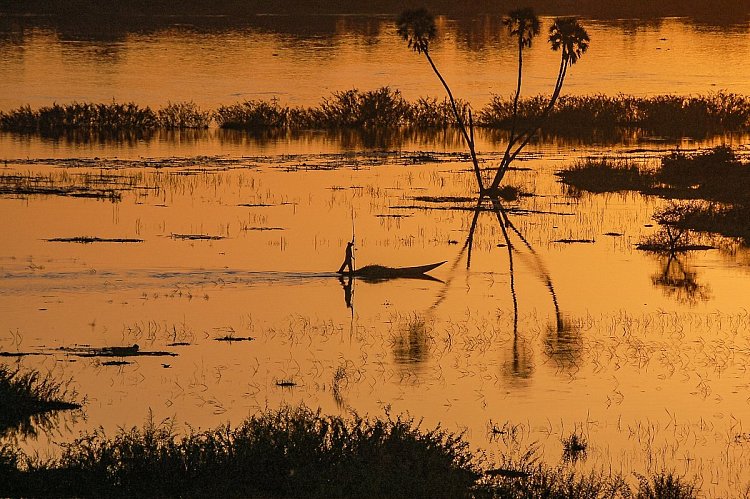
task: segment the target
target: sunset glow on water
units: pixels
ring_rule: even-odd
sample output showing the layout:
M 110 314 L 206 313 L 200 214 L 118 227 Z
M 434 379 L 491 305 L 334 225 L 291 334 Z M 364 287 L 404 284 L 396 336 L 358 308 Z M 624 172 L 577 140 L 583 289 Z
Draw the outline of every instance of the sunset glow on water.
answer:
M 8 435 L 19 448 L 51 455 L 86 430 L 139 426 L 151 411 L 155 419 L 174 418 L 179 428 L 209 428 L 286 404 L 304 404 L 330 414 L 402 412 L 465 434 L 473 448 L 514 454 L 535 443 L 545 463 L 559 463 L 564 439 L 574 430 L 588 437 L 590 448 L 580 470 L 607 470 L 629 476 L 667 469 L 698 478 L 704 495 L 728 497 L 747 485 L 750 343 L 750 258 L 744 241 L 700 233 L 697 240 L 716 248 L 668 257 L 637 250 L 634 246 L 660 229 L 652 217 L 669 200 L 631 192 L 575 195 L 554 174 L 585 157 L 617 156 L 651 168 L 671 150 L 700 151 L 725 143 L 747 161 L 749 137 L 739 132 L 697 139 L 636 136 L 611 141 L 550 137 L 532 143 L 517 159 L 506 181 L 526 195 L 502 204 L 509 223 L 486 201 L 477 205 L 477 185 L 460 134 L 450 130 L 369 141 L 358 134 L 309 131 L 266 138 L 210 127 L 206 130 L 160 132 L 131 140 L 73 140 L 0 132 L 0 177 L 31 177 L 31 185 L 86 186 L 88 196 L 0 191 L 0 353 L 24 355 L 1 361 L 68 379 L 85 400 L 84 410 L 59 414 L 59 426 L 35 435 Z M 0 111 L 73 102 L 133 102 L 154 107 L 190 99 L 206 110 L 247 99 L 277 99 L 286 105 L 313 106 L 335 91 L 391 86 L 409 100 L 444 93 L 425 60 L 408 49 L 394 30 L 394 15 L 316 18 L 326 29 L 299 34 L 267 20 L 222 28 L 165 23 L 154 30 L 126 30 L 106 40 L 56 29 L 53 24 L 3 20 L 0 62 Z M 729 27 L 705 25 L 684 17 L 637 21 L 582 19 L 591 37 L 591 48 L 570 71 L 563 94 L 703 95 L 720 90 L 750 95 L 749 24 L 744 16 Z M 496 94 L 510 96 L 515 86 L 515 48 L 498 20 L 441 18 L 432 55 L 457 96 L 480 108 Z M 352 237 L 358 267 L 374 263 L 396 267 L 447 261 L 426 279 L 348 280 L 334 274 Z M 560 59 L 540 37 L 526 56 L 524 96 L 550 92 Z M 496 167 L 505 149 L 503 136 L 479 129 L 476 142 L 482 167 Z M 90 349 L 134 346 L 147 355 L 111 359 L 85 355 Z M 516 428 L 513 439 L 499 438 L 491 429 L 506 424 Z M 543 34 L 553 19 L 543 17 Z M 510 262 L 505 231 L 513 250 Z

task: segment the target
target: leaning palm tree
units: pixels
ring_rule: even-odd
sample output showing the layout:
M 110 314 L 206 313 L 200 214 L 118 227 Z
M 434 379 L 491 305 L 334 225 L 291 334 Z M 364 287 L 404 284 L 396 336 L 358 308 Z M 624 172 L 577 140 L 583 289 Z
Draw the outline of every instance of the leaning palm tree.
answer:
M 424 8 L 412 10 L 405 10 L 398 18 L 396 24 L 398 34 L 406 41 L 409 47 L 419 54 L 423 54 L 440 81 L 447 93 L 456 122 L 469 149 L 480 192 L 484 191 L 481 172 L 475 150 L 472 115 L 470 109 L 468 114 L 469 120 L 468 128 L 458 108 L 453 93 L 442 75 L 437 68 L 429 52 L 430 41 L 436 36 L 435 17 Z
M 534 37 L 540 33 L 540 23 L 539 19 L 532 8 L 523 8 L 512 11 L 503 19 L 503 23 L 506 27 L 510 36 L 514 36 L 517 38 L 518 52 L 518 64 L 517 85 L 513 103 L 513 117 L 510 136 L 512 140 L 515 134 L 516 121 L 518 110 L 518 103 L 520 95 L 522 83 L 523 53 L 524 48 L 530 48 Z M 505 154 L 509 155 L 510 141 L 509 142 L 508 149 Z
M 509 166 L 521 151 L 541 128 L 543 120 L 547 117 L 553 108 L 561 92 L 568 67 L 576 63 L 588 49 L 590 38 L 584 27 L 574 17 L 556 18 L 549 30 L 549 41 L 554 51 L 561 50 L 561 60 L 557 80 L 550 100 L 545 108 L 532 125 L 517 136 L 512 135 L 509 140 L 509 145 L 488 191 L 493 192 L 497 190 Z M 518 144 L 515 150 L 510 151 Z

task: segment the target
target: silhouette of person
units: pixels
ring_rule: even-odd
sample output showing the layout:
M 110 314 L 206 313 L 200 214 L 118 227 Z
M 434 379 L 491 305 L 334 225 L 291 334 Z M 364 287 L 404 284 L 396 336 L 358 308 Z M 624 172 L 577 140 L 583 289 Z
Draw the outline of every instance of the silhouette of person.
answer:
M 348 267 L 348 274 L 353 274 L 354 271 L 353 266 L 353 262 L 354 258 L 353 254 L 354 248 L 354 242 L 347 242 L 347 246 L 345 252 L 345 259 L 337 273 L 344 274 L 344 269 Z

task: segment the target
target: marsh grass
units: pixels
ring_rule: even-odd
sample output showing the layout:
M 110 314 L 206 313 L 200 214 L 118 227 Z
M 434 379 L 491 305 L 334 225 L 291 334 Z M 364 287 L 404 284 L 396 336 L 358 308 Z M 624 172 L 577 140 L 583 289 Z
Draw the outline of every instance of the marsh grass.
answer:
M 68 175 L 62 175 L 27 173 L 1 173 L 0 178 L 0 196 L 56 196 L 86 198 L 114 201 L 121 201 L 121 186 L 113 186 L 111 180 L 107 178 L 99 178 L 95 175 L 86 175 L 73 177 Z
M 45 239 L 49 242 L 65 242 L 85 244 L 98 243 L 137 243 L 144 242 L 144 239 L 130 238 L 104 238 L 93 236 L 76 236 L 74 237 L 61 237 Z
M 587 458 L 588 450 L 588 440 L 585 435 L 574 432 L 569 435 L 569 436 L 562 439 L 563 450 L 563 454 L 562 458 L 564 463 L 572 463 L 574 464 L 580 460 L 584 460 Z
M 643 98 L 621 94 L 610 96 L 601 94 L 582 96 L 561 96 L 558 100 L 544 125 L 544 131 L 563 134 L 597 130 L 610 130 L 618 128 L 638 129 L 652 133 L 674 137 L 683 136 L 703 136 L 721 131 L 747 129 L 750 124 L 750 97 L 724 92 L 718 92 L 705 95 L 687 96 L 663 95 Z M 478 113 L 477 124 L 492 128 L 509 128 L 512 121 L 513 105 L 511 100 L 496 96 Z M 519 117 L 522 123 L 530 124 L 540 116 L 548 101 L 547 96 L 535 96 L 519 100 Z
M 478 468 L 463 438 L 440 429 L 423 429 L 418 421 L 408 418 L 369 419 L 354 415 L 349 418 L 326 416 L 305 407 L 270 411 L 251 417 L 237 427 L 226 426 L 178 437 L 170 420 L 159 423 L 149 421 L 141 428 L 124 429 L 109 438 L 101 430 L 84 436 L 65 446 L 59 459 L 32 463 L 24 470 L 14 469 L 13 455 L 6 460 L 5 473 L 15 473 L 15 479 L 0 482 L 0 495 L 67 496 L 134 496 L 143 497 L 188 496 L 251 497 L 465 497 L 478 474 Z
M 87 103 L 55 104 L 34 109 L 27 105 L 0 114 L 0 130 L 21 133 L 39 133 L 56 137 L 71 131 L 108 134 L 114 138 L 119 135 L 136 132 L 147 134 L 157 129 L 204 129 L 215 123 L 219 128 L 268 133 L 282 133 L 287 130 L 396 129 L 430 130 L 456 127 L 457 123 L 449 100 L 423 96 L 413 101 L 405 100 L 399 90 L 386 87 L 364 91 L 353 89 L 333 92 L 316 106 L 303 107 L 282 105 L 275 97 L 269 100 L 249 100 L 221 106 L 214 110 L 203 110 L 193 102 L 171 102 L 156 111 L 133 103 Z M 718 92 L 704 95 L 690 96 L 663 95 L 643 98 L 621 94 L 616 95 L 560 96 L 546 120 L 542 132 L 549 134 L 580 136 L 621 133 L 625 130 L 637 130 L 642 133 L 674 137 L 690 136 L 701 137 L 714 133 L 750 129 L 750 97 L 726 92 Z M 511 130 L 513 121 L 513 99 L 494 96 L 490 102 L 474 114 L 476 126 L 490 129 Z M 548 104 L 550 96 L 538 95 L 519 100 L 519 127 L 536 123 Z M 458 100 L 455 105 L 465 124 L 472 106 L 469 102 Z
M 673 200 L 688 200 L 682 203 L 671 203 L 656 213 L 653 218 L 665 229 L 641 243 L 641 249 L 652 251 L 684 251 L 710 248 L 704 245 L 694 246 L 686 240 L 688 230 L 713 233 L 750 240 L 750 165 L 740 159 L 729 146 L 718 146 L 709 150 L 692 153 L 675 151 L 661 158 L 658 167 L 649 169 L 641 167 L 630 161 L 617 158 L 586 159 L 575 163 L 571 167 L 556 174 L 568 187 L 568 193 L 575 195 L 582 191 L 595 192 L 637 191 L 643 194 L 656 195 Z
M 178 435 L 172 420 L 154 422 L 151 416 L 141 428 L 121 429 L 113 436 L 107 436 L 102 428 L 63 445 L 61 456 L 44 460 L 30 457 L 8 446 L 0 447 L 0 494 L 7 496 L 156 497 L 212 496 L 217 497 L 408 497 L 547 498 L 664 497 L 687 498 L 696 496 L 693 483 L 664 471 L 652 477 L 637 476 L 639 482 L 635 490 L 619 474 L 584 473 L 567 466 L 551 467 L 539 462 L 533 450 L 513 459 L 502 455 L 499 467 L 489 467 L 483 454 L 471 451 L 463 436 L 450 433 L 439 427 L 424 429 L 421 422 L 409 417 L 392 417 L 387 410 L 384 418 L 370 419 L 354 413 L 347 417 L 327 416 L 304 407 L 285 407 L 249 417 L 238 427 L 227 425 L 204 431 L 191 430 L 187 435 Z
M 568 193 L 574 195 L 584 191 L 597 193 L 627 191 L 631 190 L 642 192 L 649 190 L 653 184 L 652 175 L 641 170 L 638 165 L 629 160 L 620 158 L 589 158 L 574 162 L 572 166 L 556 174 L 568 188 Z
M 8 113 L 0 113 L 0 127 L 4 130 L 26 133 L 37 132 L 47 135 L 54 135 L 62 131 L 71 129 L 114 132 L 125 130 L 154 130 L 159 124 L 157 115 L 148 107 L 143 108 L 134 103 L 118 103 L 114 102 L 107 104 L 81 103 L 76 102 L 66 105 L 56 104 L 42 107 L 34 111 L 28 106 L 24 106 Z
M 0 365 L 0 435 L 10 431 L 18 431 L 28 434 L 34 434 L 34 424 L 38 423 L 44 426 L 45 420 L 44 414 L 54 411 L 77 409 L 82 405 L 77 401 L 77 394 L 70 386 L 70 381 L 56 381 L 51 374 L 45 376 L 34 370 L 23 370 L 5 365 Z M 0 468 L 2 459 L 0 455 Z
M 697 491 L 694 482 L 684 479 L 673 473 L 665 471 L 663 471 L 651 477 L 638 476 L 639 484 L 637 496 L 638 499 L 660 499 L 664 498 L 673 499 L 689 499 L 697 496 Z
M 158 123 L 161 128 L 176 129 L 203 129 L 208 128 L 212 121 L 212 112 L 201 110 L 194 102 L 190 102 L 168 103 L 165 107 L 158 110 L 157 115 Z

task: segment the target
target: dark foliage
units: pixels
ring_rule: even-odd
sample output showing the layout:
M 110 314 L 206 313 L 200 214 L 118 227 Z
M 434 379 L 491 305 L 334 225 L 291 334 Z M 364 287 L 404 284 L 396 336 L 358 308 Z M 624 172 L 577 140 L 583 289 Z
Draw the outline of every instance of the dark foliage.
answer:
M 111 439 L 99 432 L 82 437 L 66 447 L 59 460 L 29 465 L 29 470 L 15 470 L 14 480 L 0 482 L 0 495 L 119 497 L 207 496 L 224 497 L 465 497 L 478 475 L 477 465 L 462 438 L 439 429 L 424 430 L 412 419 L 371 420 L 354 415 L 351 419 L 323 415 L 305 408 L 287 408 L 251 417 L 236 429 L 226 426 L 177 438 L 170 424 L 149 422 L 141 429 L 122 430 Z M 12 455 L 4 472 L 14 473 Z
M 0 364 L 0 434 L 16 431 L 32 435 L 35 431 L 34 425 L 38 423 L 45 425 L 45 414 L 54 411 L 76 409 L 82 406 L 75 401 L 75 393 L 69 390 L 68 383 L 56 381 L 51 375 L 43 376 L 38 371 L 30 370 L 24 371 Z M 4 448 L 0 448 L 0 477 L 3 468 L 8 462 L 9 456 Z
M 89 103 L 55 104 L 35 110 L 25 106 L 6 112 L 0 112 L 0 130 L 21 133 L 36 133 L 56 137 L 72 132 L 118 139 L 134 134 L 144 137 L 159 129 L 174 129 L 205 128 L 214 123 L 222 128 L 255 131 L 322 129 L 421 129 L 453 127 L 458 124 L 449 100 L 424 97 L 411 102 L 405 100 L 398 90 L 383 87 L 375 90 L 363 91 L 355 89 L 335 92 L 314 107 L 292 107 L 281 105 L 275 98 L 268 101 L 250 100 L 220 107 L 213 111 L 204 111 L 192 102 L 171 103 L 155 112 L 132 103 L 93 104 Z M 644 133 L 675 137 L 690 136 L 702 137 L 712 133 L 750 130 L 750 97 L 720 92 L 703 96 L 659 96 L 640 98 L 624 95 L 560 96 L 543 121 L 543 132 L 561 135 L 588 136 L 595 134 L 612 134 L 622 130 L 637 130 Z M 475 115 L 474 125 L 484 128 L 509 130 L 513 128 L 514 100 L 496 96 Z M 531 127 L 538 122 L 549 106 L 549 96 L 541 95 L 519 99 L 516 129 Z M 468 123 L 470 104 L 459 99 L 455 104 L 463 123 Z

